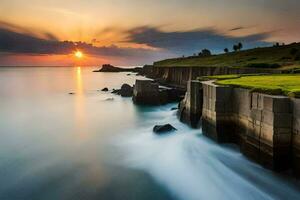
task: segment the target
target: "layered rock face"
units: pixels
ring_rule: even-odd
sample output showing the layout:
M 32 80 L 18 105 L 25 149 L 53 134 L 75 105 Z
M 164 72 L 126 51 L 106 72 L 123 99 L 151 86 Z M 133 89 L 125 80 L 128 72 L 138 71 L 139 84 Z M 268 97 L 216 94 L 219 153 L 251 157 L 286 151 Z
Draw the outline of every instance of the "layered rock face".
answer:
M 300 100 L 292 99 L 282 96 L 278 96 L 256 93 L 252 93 L 247 89 L 234 88 L 223 86 L 218 86 L 209 81 L 202 83 L 203 87 L 203 110 L 202 119 L 203 133 L 221 143 L 228 142 L 235 142 L 239 144 L 243 153 L 247 156 L 268 168 L 278 171 L 288 169 L 293 162 L 294 172 L 299 173 L 300 159 L 299 155 L 300 151 L 299 135 L 300 131 Z
M 187 86 L 187 91 L 183 100 L 179 103 L 179 107 L 178 114 L 180 121 L 186 123 L 192 127 L 195 128 L 199 127 L 200 123 L 200 120 L 202 112 L 203 92 L 201 82 L 197 81 L 188 81 Z

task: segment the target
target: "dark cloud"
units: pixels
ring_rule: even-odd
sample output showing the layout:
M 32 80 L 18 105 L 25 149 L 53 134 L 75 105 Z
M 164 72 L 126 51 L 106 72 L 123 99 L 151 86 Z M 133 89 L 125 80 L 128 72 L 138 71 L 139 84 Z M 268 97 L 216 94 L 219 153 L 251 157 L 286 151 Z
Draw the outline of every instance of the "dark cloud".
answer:
M 229 30 L 230 31 L 235 31 L 244 29 L 244 27 L 240 26 L 238 27 L 236 27 Z
M 19 33 L 11 31 L 6 29 L 0 28 L 0 51 L 4 52 L 19 53 L 25 53 L 48 54 L 56 54 L 54 53 L 60 54 L 65 53 L 70 49 L 72 48 L 73 44 L 69 42 L 60 42 L 56 40 L 55 41 L 51 35 L 47 36 L 53 39 L 49 40 L 51 39 L 43 39 L 24 33 Z
M 0 28 L 0 52 L 20 53 L 41 54 L 67 54 L 71 53 L 77 49 L 82 49 L 85 53 L 93 55 L 114 56 L 120 56 L 129 57 L 142 56 L 144 57 L 148 55 L 160 53 L 152 50 L 147 49 L 131 48 L 121 48 L 114 45 L 110 46 L 106 46 L 98 47 L 92 45 L 84 42 L 59 41 L 52 35 L 48 35 L 47 39 L 40 38 L 27 34 L 14 32 L 6 29 Z
M 234 43 L 243 42 L 245 48 L 251 48 L 259 46 L 265 46 L 270 44 L 264 41 L 270 37 L 270 33 L 261 33 L 240 37 L 236 37 L 223 34 L 215 30 L 210 28 L 204 29 L 200 29 L 188 31 L 176 32 L 166 32 L 162 31 L 155 27 L 144 26 L 142 27 L 138 27 L 127 31 L 128 35 L 126 42 L 131 42 L 141 44 L 145 44 L 149 46 L 159 48 L 166 49 L 177 54 L 191 54 L 197 52 L 201 49 L 205 48 L 209 48 L 215 52 L 221 52 L 226 47 L 230 49 Z

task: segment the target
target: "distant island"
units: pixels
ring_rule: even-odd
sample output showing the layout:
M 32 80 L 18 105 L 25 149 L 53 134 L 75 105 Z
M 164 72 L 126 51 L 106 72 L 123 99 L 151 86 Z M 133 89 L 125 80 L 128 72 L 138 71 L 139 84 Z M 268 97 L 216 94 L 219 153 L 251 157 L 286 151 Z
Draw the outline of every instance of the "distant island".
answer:
M 110 64 L 104 64 L 101 66 L 103 67 L 98 70 L 94 70 L 93 72 L 132 72 L 139 73 L 142 69 L 141 67 L 129 68 L 124 68 L 116 67 Z

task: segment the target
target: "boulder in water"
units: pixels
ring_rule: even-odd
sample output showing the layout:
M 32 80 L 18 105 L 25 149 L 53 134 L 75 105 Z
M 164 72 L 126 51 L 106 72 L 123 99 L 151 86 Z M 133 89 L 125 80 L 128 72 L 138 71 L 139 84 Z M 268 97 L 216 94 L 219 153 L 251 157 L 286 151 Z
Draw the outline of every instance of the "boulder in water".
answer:
M 132 97 L 133 95 L 133 87 L 127 84 L 123 84 L 121 87 L 121 89 L 112 89 L 114 90 L 110 93 L 121 95 L 123 97 Z
M 107 92 L 108 90 L 108 88 L 106 87 L 101 90 L 102 91 Z
M 162 134 L 178 130 L 170 124 L 166 124 L 164 125 L 157 125 L 153 127 L 153 132 L 157 134 Z
M 133 87 L 131 87 L 131 86 L 127 84 L 123 84 L 121 87 L 121 90 L 120 88 L 119 94 L 123 97 L 132 97 L 133 95 Z

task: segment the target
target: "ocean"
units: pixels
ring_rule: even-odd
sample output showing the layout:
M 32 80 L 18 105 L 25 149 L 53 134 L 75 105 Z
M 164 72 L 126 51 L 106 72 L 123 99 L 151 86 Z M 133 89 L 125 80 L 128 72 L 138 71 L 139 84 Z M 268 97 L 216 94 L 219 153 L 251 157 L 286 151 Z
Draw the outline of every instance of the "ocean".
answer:
M 178 121 L 175 110 L 170 109 L 178 106 L 176 102 L 162 106 L 138 106 L 133 104 L 131 98 L 125 98 L 100 90 L 107 86 L 110 90 L 120 88 L 123 83 L 134 84 L 135 80 L 145 78 L 126 73 L 92 73 L 95 68 L 89 67 L 0 67 L 0 200 L 92 200 L 96 199 L 113 200 L 160 200 L 177 199 L 184 200 L 213 199 L 300 199 L 300 182 L 287 175 L 276 173 L 263 168 L 244 157 L 235 145 L 219 145 L 203 136 L 200 129 L 192 129 Z M 152 133 L 153 125 L 169 123 L 179 130 L 173 133 L 161 136 Z

